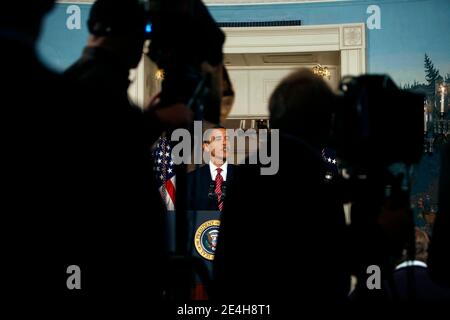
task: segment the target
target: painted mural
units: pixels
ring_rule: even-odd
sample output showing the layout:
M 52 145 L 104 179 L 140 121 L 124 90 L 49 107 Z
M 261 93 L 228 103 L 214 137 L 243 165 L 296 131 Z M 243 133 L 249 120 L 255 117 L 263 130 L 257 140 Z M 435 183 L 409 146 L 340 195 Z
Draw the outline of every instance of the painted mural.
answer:
M 445 134 L 448 129 L 450 108 L 448 94 L 450 90 L 450 1 L 446 0 L 340 0 L 336 1 L 318 1 L 281 4 L 221 5 L 210 5 L 210 10 L 217 22 L 241 22 L 287 20 L 301 20 L 303 25 L 317 25 L 361 22 L 366 23 L 367 45 L 367 69 L 369 73 L 378 73 L 389 74 L 401 88 L 419 90 L 426 94 L 424 105 L 424 123 L 426 127 L 424 138 L 424 148 L 426 152 L 421 161 L 415 168 L 412 199 L 417 224 L 423 228 L 430 230 L 437 207 L 437 180 L 439 173 L 439 146 L 449 138 Z M 90 4 L 58 4 L 52 14 L 47 18 L 39 45 L 39 52 L 46 62 L 55 70 L 62 71 L 78 58 L 88 35 L 86 24 Z

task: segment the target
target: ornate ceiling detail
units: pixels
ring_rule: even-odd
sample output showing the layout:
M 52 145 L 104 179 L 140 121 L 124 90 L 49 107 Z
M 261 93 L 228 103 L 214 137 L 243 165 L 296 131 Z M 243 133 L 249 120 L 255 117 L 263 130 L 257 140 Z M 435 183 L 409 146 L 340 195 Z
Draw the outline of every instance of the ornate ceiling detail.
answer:
M 363 32 L 361 27 L 359 26 L 355 26 L 357 27 L 343 27 L 343 34 L 344 46 L 357 46 L 362 45 L 362 34 Z

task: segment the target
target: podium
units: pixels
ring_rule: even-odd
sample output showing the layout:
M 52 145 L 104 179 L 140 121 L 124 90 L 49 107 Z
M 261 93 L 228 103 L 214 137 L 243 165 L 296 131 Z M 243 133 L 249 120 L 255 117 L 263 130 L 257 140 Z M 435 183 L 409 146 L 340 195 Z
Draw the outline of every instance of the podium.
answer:
M 222 213 L 219 211 L 189 210 L 187 213 L 187 236 L 186 247 L 188 254 L 192 257 L 200 259 L 204 263 L 208 270 L 210 278 L 212 275 L 212 267 L 218 240 Z M 176 215 L 174 211 L 168 211 L 167 216 L 168 252 L 175 252 L 176 236 Z

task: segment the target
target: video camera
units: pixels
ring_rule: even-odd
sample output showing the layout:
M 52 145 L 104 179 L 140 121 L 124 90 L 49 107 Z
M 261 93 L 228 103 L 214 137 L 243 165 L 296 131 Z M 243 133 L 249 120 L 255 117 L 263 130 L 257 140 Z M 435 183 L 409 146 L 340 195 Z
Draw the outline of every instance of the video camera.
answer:
M 209 13 L 205 5 L 199 0 L 143 0 L 148 19 L 146 27 L 147 38 L 151 41 L 148 53 L 149 58 L 155 62 L 159 68 L 164 70 L 164 78 L 162 83 L 161 104 L 168 105 L 179 102 L 184 103 L 193 109 L 194 113 L 200 117 L 213 123 L 219 123 L 220 111 L 220 95 L 212 84 L 213 80 L 210 75 L 202 69 L 202 64 L 206 62 L 213 67 L 221 65 L 223 58 L 222 48 L 226 37 Z
M 341 81 L 339 94 L 334 108 L 330 143 L 335 150 L 339 165 L 340 173 L 336 180 L 340 201 L 344 203 L 351 203 L 351 236 L 358 244 L 353 247 L 352 273 L 364 278 L 367 266 L 374 263 L 387 270 L 391 270 L 406 246 L 409 258 L 413 259 L 415 253 L 414 228 L 413 214 L 410 208 L 411 171 L 410 166 L 420 160 L 423 150 L 423 115 L 424 95 L 399 89 L 387 75 L 364 75 L 357 77 L 346 77 Z
M 394 163 L 402 163 L 410 165 L 419 161 L 423 150 L 423 109 L 424 95 L 399 89 L 389 77 L 384 75 L 365 75 L 357 77 L 345 77 L 340 84 L 341 93 L 338 97 L 335 109 L 331 135 L 333 146 L 336 150 L 337 157 L 341 160 L 343 167 L 361 172 L 373 168 L 380 167 L 385 168 Z

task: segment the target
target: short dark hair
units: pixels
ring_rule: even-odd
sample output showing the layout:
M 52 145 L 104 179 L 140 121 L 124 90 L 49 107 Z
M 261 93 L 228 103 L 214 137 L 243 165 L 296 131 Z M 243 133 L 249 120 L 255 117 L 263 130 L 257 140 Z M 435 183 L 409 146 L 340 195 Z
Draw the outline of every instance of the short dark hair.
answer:
M 88 21 L 88 28 L 90 33 L 96 36 L 119 35 L 133 35 L 145 37 L 145 26 L 146 22 L 145 15 L 145 11 L 143 5 L 137 0 L 97 0 L 92 6 Z
M 218 130 L 218 129 L 222 130 L 226 130 L 226 128 L 220 125 L 216 124 L 211 127 L 204 130 L 204 133 L 207 132 L 211 133 L 213 129 L 214 130 Z M 210 133 L 209 135 L 206 136 L 204 141 L 202 142 L 205 143 L 210 143 L 211 137 Z
M 324 139 L 329 135 L 331 127 L 332 107 L 335 101 L 335 96 L 329 86 L 323 79 L 307 69 L 301 69 L 294 72 L 282 80 L 276 88 L 270 98 L 269 105 L 271 127 L 287 132 L 300 137 L 313 144 L 320 143 L 324 143 Z
M 426 262 L 428 257 L 428 249 L 430 240 L 426 232 L 416 227 L 415 230 L 415 237 L 416 255 L 416 259 L 422 261 Z
M 226 67 L 224 65 L 223 67 L 223 89 L 222 96 L 225 97 L 231 96 L 231 97 L 235 96 L 234 89 L 233 91 L 233 86 L 230 79 L 229 74 Z
M 35 32 L 40 24 L 42 19 L 54 6 L 55 0 L 27 0 L 23 1 L 5 1 L 2 5 L 2 10 L 0 10 L 0 26 L 15 27 L 21 30 L 29 30 Z

